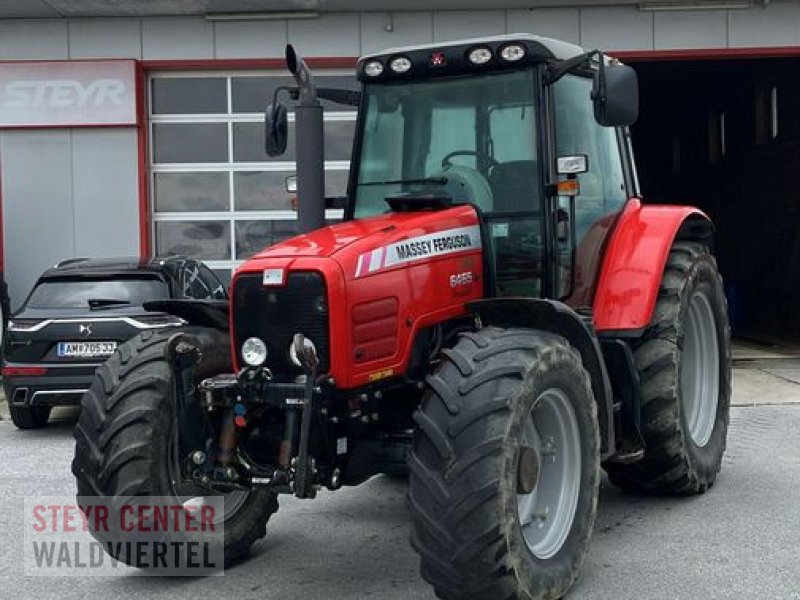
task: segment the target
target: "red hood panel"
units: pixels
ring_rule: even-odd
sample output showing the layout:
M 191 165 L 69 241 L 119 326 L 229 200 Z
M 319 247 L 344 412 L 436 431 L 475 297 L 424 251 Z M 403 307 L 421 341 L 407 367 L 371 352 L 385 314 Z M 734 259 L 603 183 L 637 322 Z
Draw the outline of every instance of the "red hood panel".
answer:
M 482 238 L 476 211 L 469 205 L 441 210 L 391 214 L 333 225 L 292 239 L 267 249 L 242 264 L 236 273 L 232 287 L 232 315 L 237 307 L 236 281 L 243 273 L 258 273 L 266 269 L 282 269 L 286 271 L 317 271 L 325 278 L 330 316 L 330 375 L 342 389 L 354 389 L 382 379 L 403 374 L 411 358 L 417 334 L 431 325 L 466 315 L 465 303 L 483 296 Z
M 388 226 L 386 222 L 386 217 L 377 217 L 372 219 L 344 222 L 322 228 L 307 234 L 302 234 L 270 247 L 266 248 L 253 256 L 251 260 L 281 258 L 312 257 L 329 257 L 338 251 L 358 240 L 368 236 Z
M 459 206 L 447 210 L 404 213 L 392 213 L 359 220 L 344 222 L 323 228 L 307 234 L 300 235 L 265 249 L 253 256 L 248 262 L 258 262 L 269 258 L 271 265 L 275 259 L 290 259 L 302 257 L 312 257 L 319 258 L 336 256 L 337 260 L 343 264 L 356 261 L 362 253 L 410 238 L 414 238 L 446 230 L 478 225 L 477 215 L 471 206 Z M 355 270 L 345 268 L 348 278 L 355 274 Z

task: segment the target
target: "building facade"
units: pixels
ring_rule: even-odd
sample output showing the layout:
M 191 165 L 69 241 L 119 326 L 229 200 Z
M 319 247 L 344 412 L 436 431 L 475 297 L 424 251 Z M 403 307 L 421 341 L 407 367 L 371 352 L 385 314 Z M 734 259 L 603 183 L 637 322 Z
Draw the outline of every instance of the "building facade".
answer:
M 430 10 L 373 11 L 392 6 L 382 2 L 326 2 L 315 12 L 197 14 L 196 3 L 167 2 L 177 14 L 166 16 L 133 11 L 130 2 L 12 2 L 0 12 L 0 159 L 5 276 L 14 308 L 23 300 L 38 273 L 58 260 L 78 256 L 185 253 L 202 259 L 223 276 L 254 251 L 294 234 L 296 218 L 283 179 L 293 171 L 293 147 L 280 159 L 270 160 L 263 151 L 263 111 L 279 86 L 289 83 L 282 59 L 286 43 L 293 43 L 324 81 L 338 87 L 355 85 L 352 69 L 359 55 L 389 47 L 526 31 L 608 51 L 638 64 L 787 59 L 800 55 L 800 2 L 575 2 L 566 8 L 555 2 L 453 2 L 433 0 Z M 345 188 L 356 112 L 332 106 L 326 112 L 326 185 L 329 195 L 341 195 Z M 777 126 L 778 92 L 769 91 L 768 109 Z

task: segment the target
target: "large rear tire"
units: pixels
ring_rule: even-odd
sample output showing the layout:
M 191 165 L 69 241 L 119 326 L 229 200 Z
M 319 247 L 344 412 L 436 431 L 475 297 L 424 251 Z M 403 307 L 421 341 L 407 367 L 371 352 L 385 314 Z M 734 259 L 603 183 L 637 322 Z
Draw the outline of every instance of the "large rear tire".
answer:
M 645 456 L 640 462 L 629 464 L 607 464 L 606 469 L 612 483 L 623 489 L 682 495 L 702 493 L 712 486 L 720 469 L 725 448 L 729 417 L 731 385 L 731 365 L 730 332 L 722 280 L 717 270 L 716 261 L 705 245 L 676 241 L 668 258 L 652 323 L 634 349 L 634 356 L 641 383 L 642 433 L 645 443 Z
M 596 407 L 588 375 L 577 354 L 562 337 L 539 331 L 486 327 L 475 333 L 464 334 L 454 348 L 444 351 L 440 366 L 427 380 L 428 390 L 415 419 L 418 425 L 409 459 L 410 475 L 408 501 L 412 524 L 411 543 L 421 556 L 421 574 L 440 598 L 465 600 L 560 599 L 573 584 L 587 552 L 596 514 L 599 480 L 599 438 Z
M 176 329 L 154 332 L 145 332 L 122 345 L 112 357 L 98 369 L 90 389 L 83 397 L 79 421 L 75 429 L 76 447 L 72 470 L 76 478 L 78 498 L 101 496 L 118 501 L 139 496 L 169 497 L 182 504 L 189 499 L 212 494 L 209 490 L 179 484 L 180 477 L 173 473 L 171 454 L 175 414 L 172 370 L 165 356 L 166 345 Z M 247 554 L 252 544 L 265 535 L 267 519 L 278 509 L 276 494 L 261 489 L 247 492 L 233 492 L 225 496 L 224 525 L 224 553 L 226 565 Z M 225 334 L 209 328 L 187 327 L 180 330 L 198 343 L 202 357 L 195 369 L 196 380 L 231 370 L 229 342 Z M 113 557 L 135 567 L 136 556 L 123 553 Z M 91 533 L 102 542 L 105 531 L 90 529 Z M 105 545 L 106 550 L 111 551 L 118 546 Z M 203 532 L 195 534 L 203 542 Z

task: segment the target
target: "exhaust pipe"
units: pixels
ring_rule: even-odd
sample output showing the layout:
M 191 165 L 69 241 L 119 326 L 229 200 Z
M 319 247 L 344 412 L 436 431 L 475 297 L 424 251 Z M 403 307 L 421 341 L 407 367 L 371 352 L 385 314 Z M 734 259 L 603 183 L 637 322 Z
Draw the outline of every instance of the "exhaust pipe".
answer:
M 312 74 L 305 62 L 296 53 L 293 47 L 290 43 L 286 48 L 286 62 L 288 69 L 293 75 L 299 89 L 299 103 L 295 108 L 296 161 L 298 188 L 298 228 L 300 233 L 306 233 L 323 227 L 325 223 L 325 210 L 323 109 L 319 102 Z
M 15 406 L 24 406 L 27 402 L 29 392 L 28 388 L 23 387 L 15 389 L 11 403 Z

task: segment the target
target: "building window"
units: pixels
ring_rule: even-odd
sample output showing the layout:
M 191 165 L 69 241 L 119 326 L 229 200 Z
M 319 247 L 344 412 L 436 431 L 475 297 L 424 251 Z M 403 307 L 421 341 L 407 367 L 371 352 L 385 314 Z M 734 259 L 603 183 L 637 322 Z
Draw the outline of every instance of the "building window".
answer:
M 672 171 L 674 176 L 680 176 L 683 171 L 683 162 L 684 158 L 682 138 L 680 132 L 674 130 L 672 141 Z
M 756 91 L 756 141 L 757 145 L 762 145 L 777 138 L 779 133 L 779 116 L 778 87 L 773 83 L 759 85 Z
M 152 232 L 155 253 L 161 255 L 179 253 L 203 260 L 226 281 L 236 265 L 263 248 L 295 235 L 297 214 L 290 203 L 293 195 L 285 191 L 285 177 L 295 172 L 294 114 L 289 115 L 289 145 L 284 156 L 270 159 L 264 151 L 264 108 L 272 99 L 276 86 L 292 85 L 292 79 L 282 74 L 252 71 L 240 73 L 154 73 L 149 78 L 150 155 Z M 345 196 L 356 114 L 352 108 L 322 101 L 325 111 L 325 142 L 326 196 Z M 357 88 L 357 82 L 350 73 L 330 71 L 316 74 L 319 87 Z M 341 219 L 342 210 L 328 210 L 327 220 Z
M 709 162 L 714 163 L 718 162 L 727 154 L 726 125 L 726 116 L 724 111 L 717 110 L 711 112 L 709 116 Z

